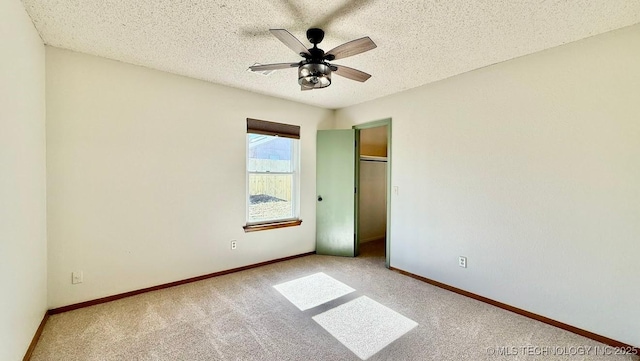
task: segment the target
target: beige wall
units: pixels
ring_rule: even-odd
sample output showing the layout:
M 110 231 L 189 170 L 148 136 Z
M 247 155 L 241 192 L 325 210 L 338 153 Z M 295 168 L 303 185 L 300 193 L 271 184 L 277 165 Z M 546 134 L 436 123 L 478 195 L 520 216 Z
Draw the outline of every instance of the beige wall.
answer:
M 46 311 L 47 292 L 46 288 L 47 266 L 46 223 L 45 105 L 45 50 L 42 42 L 20 1 L 0 1 L 0 42 L 2 49 L 0 60 L 0 291 L 0 359 L 9 361 L 22 359 L 35 332 Z
M 392 198 L 390 265 L 634 345 L 640 345 L 640 274 L 638 267 L 640 241 L 640 25 L 627 28 L 478 70 L 398 94 L 337 111 L 337 127 L 345 128 L 356 124 L 389 117 L 393 118 L 392 167 L 392 186 L 399 186 L 399 193 Z M 456 266 L 459 255 L 468 256 L 468 269 Z
M 315 250 L 315 141 L 317 127 L 332 128 L 334 112 L 83 54 L 47 47 L 47 132 L 49 243 L 49 307 L 56 307 L 218 271 Z M 246 117 L 301 125 L 301 226 L 245 234 L 242 227 L 245 223 L 245 187 Z M 84 284 L 71 285 L 71 271 L 84 271 Z M 239 241 L 237 250 L 230 250 L 231 239 Z

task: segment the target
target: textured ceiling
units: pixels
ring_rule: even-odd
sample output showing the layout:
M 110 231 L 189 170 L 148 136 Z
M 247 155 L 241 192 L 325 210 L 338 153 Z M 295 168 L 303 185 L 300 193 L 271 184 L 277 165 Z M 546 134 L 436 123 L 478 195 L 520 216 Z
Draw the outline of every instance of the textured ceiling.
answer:
M 219 0 L 22 0 L 46 44 L 239 88 L 327 108 L 341 108 L 429 83 L 468 71 L 640 22 L 640 0 L 541 0 L 533 1 L 493 0 L 430 0 L 426 1 L 348 0 L 247 0 L 241 1 Z M 335 76 L 329 88 L 300 92 L 295 68 L 280 70 L 266 76 L 245 71 L 255 63 L 298 62 L 300 58 L 268 32 L 270 28 L 285 28 L 307 45 L 305 29 L 320 25 L 327 33 L 320 47 L 326 51 L 352 39 L 369 36 L 379 47 L 368 52 L 334 62 L 373 74 L 365 84 Z

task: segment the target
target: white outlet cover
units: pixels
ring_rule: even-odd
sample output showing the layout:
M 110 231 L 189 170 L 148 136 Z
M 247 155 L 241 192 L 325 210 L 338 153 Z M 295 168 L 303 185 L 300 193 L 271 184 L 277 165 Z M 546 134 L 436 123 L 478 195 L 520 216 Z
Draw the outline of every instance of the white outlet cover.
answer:
M 462 256 L 460 257 L 459 258 L 459 266 L 465 268 L 467 268 L 467 258 Z

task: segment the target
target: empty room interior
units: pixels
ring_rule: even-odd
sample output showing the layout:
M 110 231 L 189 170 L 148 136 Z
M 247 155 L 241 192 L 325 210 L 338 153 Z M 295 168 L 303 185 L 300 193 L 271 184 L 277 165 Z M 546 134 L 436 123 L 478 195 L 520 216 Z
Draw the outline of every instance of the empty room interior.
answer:
M 345 0 L 141 1 L 1 0 L 0 13 L 0 360 L 640 360 L 640 2 L 635 0 L 523 1 L 417 1 Z

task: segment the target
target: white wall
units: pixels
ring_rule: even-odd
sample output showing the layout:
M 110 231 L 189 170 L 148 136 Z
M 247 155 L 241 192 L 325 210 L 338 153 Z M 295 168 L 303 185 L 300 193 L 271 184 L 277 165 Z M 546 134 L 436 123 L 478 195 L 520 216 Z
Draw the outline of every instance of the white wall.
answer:
M 623 29 L 461 75 L 433 84 L 337 111 L 337 126 L 343 128 L 360 123 L 391 117 L 393 129 L 392 154 L 392 186 L 399 186 L 399 195 L 392 198 L 390 265 L 634 345 L 640 345 L 640 275 L 637 256 L 640 252 L 640 41 L 640 25 Z M 457 267 L 458 255 L 468 256 L 468 269 Z
M 34 334 L 46 311 L 47 287 L 46 203 L 45 124 L 45 53 L 44 46 L 21 2 L 17 0 L 0 1 L 0 43 L 2 47 L 0 58 L 0 288 L 2 292 L 0 299 L 0 360 L 20 360 L 24 355 Z
M 56 307 L 164 283 L 311 251 L 315 250 L 315 144 L 317 127 L 333 127 L 334 112 L 70 51 L 47 47 L 47 134 L 49 242 L 49 307 Z M 245 234 L 242 227 L 245 223 L 245 142 L 247 117 L 301 125 L 301 226 Z M 84 271 L 84 284 L 71 285 L 71 271 Z M 231 239 L 238 239 L 238 250 L 230 251 Z

